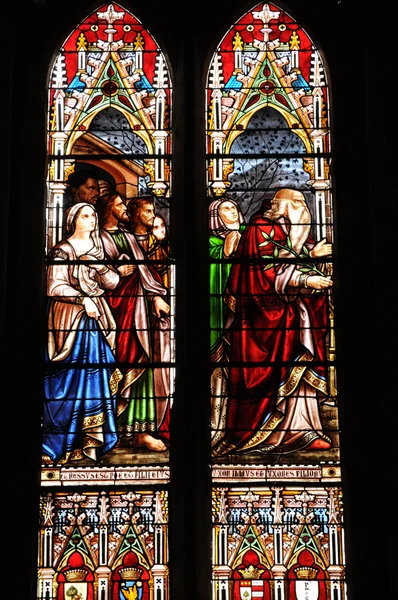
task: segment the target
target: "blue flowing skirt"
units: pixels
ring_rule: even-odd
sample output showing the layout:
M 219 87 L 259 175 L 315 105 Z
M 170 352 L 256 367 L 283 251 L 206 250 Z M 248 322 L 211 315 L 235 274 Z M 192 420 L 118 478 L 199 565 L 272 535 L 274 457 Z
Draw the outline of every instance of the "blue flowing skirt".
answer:
M 110 451 L 117 444 L 116 405 L 116 395 L 111 393 L 110 382 L 112 374 L 115 370 L 115 358 L 96 320 L 83 315 L 80 321 L 71 353 L 65 360 L 58 363 L 50 361 L 47 354 L 46 359 L 48 368 L 45 378 L 45 393 L 46 399 L 43 416 L 43 453 L 47 455 L 55 462 L 76 450 L 83 449 L 91 428 L 101 427 L 103 442 L 97 448 L 97 457 Z M 94 445 L 100 444 L 96 438 Z

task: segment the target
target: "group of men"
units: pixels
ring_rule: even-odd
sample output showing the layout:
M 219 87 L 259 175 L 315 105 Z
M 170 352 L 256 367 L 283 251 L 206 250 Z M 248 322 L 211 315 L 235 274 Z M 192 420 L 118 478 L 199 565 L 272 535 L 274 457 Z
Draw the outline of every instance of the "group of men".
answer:
M 94 171 L 80 170 L 69 176 L 70 205 L 84 202 L 93 205 L 97 213 L 100 232 L 106 258 L 119 272 L 120 282 L 116 289 L 108 292 L 108 299 L 117 327 L 116 358 L 121 367 L 123 378 L 119 385 L 120 402 L 125 407 L 119 418 L 119 435 L 133 438 L 133 445 L 158 452 L 166 451 L 169 438 L 170 404 L 170 368 L 163 365 L 170 362 L 171 355 L 170 336 L 169 274 L 168 254 L 164 242 L 165 226 L 155 214 L 155 207 L 151 197 L 134 198 L 127 204 L 124 198 L 109 184 L 100 180 Z M 159 240 L 153 231 L 154 225 L 163 232 Z
M 130 199 L 128 206 L 119 194 L 117 199 L 112 199 L 115 203 L 111 212 L 121 211 L 121 217 L 116 216 L 117 221 L 122 223 L 140 239 L 140 244 L 150 259 L 155 258 L 160 246 L 164 251 L 162 258 L 166 258 L 167 234 L 164 218 L 155 213 L 154 203 L 150 196 Z M 108 182 L 102 182 L 97 174 L 89 169 L 82 169 L 72 173 L 68 180 L 70 199 L 66 207 L 81 202 L 87 202 L 93 205 L 98 211 L 104 204 L 104 198 L 109 198 L 110 191 L 114 191 Z

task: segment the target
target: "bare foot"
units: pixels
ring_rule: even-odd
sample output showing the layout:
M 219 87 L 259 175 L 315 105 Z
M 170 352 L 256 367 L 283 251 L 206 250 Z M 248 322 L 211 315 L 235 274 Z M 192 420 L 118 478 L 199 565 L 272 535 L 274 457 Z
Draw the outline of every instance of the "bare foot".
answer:
M 316 438 L 312 443 L 307 446 L 307 449 L 320 449 L 324 450 L 329 449 L 331 448 L 331 444 L 327 441 L 321 438 Z
M 149 434 L 145 433 L 140 434 L 134 434 L 133 446 L 140 447 L 145 447 L 149 449 L 158 452 L 166 451 L 167 447 L 160 439 L 155 438 Z

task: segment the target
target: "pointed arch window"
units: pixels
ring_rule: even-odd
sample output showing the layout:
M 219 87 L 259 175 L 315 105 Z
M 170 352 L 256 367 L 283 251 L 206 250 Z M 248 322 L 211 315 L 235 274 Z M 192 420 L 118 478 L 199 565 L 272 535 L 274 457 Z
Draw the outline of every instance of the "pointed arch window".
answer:
M 48 84 L 48 157 L 46 223 L 46 259 L 48 341 L 46 347 L 45 397 L 42 422 L 41 527 L 39 550 L 39 597 L 59 599 L 128 598 L 168 598 L 168 507 L 170 415 L 174 391 L 175 349 L 175 267 L 169 240 L 172 161 L 172 83 L 167 59 L 152 35 L 134 15 L 118 4 L 105 3 L 84 18 L 59 48 L 50 72 Z
M 210 376 L 213 513 L 212 559 L 213 567 L 212 599 L 273 598 L 284 600 L 346 598 L 344 539 L 334 332 L 333 267 L 334 234 L 331 173 L 332 151 L 329 85 L 326 64 L 310 36 L 292 16 L 274 4 L 258 4 L 236 21 L 217 45 L 209 65 L 206 90 L 207 159 L 210 271 Z

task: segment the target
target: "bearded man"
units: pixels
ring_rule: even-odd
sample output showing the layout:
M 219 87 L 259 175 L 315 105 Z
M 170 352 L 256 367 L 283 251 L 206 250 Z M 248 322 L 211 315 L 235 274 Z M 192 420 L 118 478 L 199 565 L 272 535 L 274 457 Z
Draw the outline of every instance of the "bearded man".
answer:
M 129 227 L 143 250 L 146 257 L 153 262 L 153 266 L 161 276 L 165 287 L 169 288 L 170 282 L 170 273 L 169 275 L 170 260 L 169 255 L 165 247 L 158 239 L 153 232 L 153 228 L 156 218 L 155 207 L 151 197 L 132 198 L 128 204 Z
M 225 336 L 230 345 L 230 357 L 227 418 L 225 436 L 213 449 L 213 456 L 220 456 L 238 451 L 249 451 L 261 444 L 261 452 L 287 453 L 306 448 L 312 450 L 325 450 L 331 448 L 331 441 L 323 432 L 319 412 L 319 399 L 328 395 L 326 371 L 328 320 L 328 296 L 326 292 L 332 285 L 331 279 L 323 274 L 316 260 L 331 254 L 332 245 L 324 239 L 315 244 L 311 237 L 311 215 L 302 193 L 292 189 L 280 189 L 273 197 L 270 210 L 254 214 L 241 237 L 226 286 L 224 297 L 228 310 Z
M 109 192 L 99 197 L 97 205 L 101 236 L 107 258 L 114 261 L 121 277 L 118 286 L 109 293 L 109 302 L 117 324 L 116 357 L 123 372 L 123 377 L 119 389 L 126 408 L 120 416 L 118 424 L 119 433 L 123 436 L 133 436 L 133 445 L 161 453 L 168 448 L 162 440 L 169 441 L 170 402 L 169 395 L 169 368 L 163 367 L 162 363 L 169 361 L 170 345 L 169 305 L 166 300 L 167 292 L 158 273 L 151 265 L 145 264 L 145 256 L 134 235 L 127 230 L 126 225 L 129 221 L 125 202 L 116 192 Z M 155 368 L 146 363 L 155 363 Z

